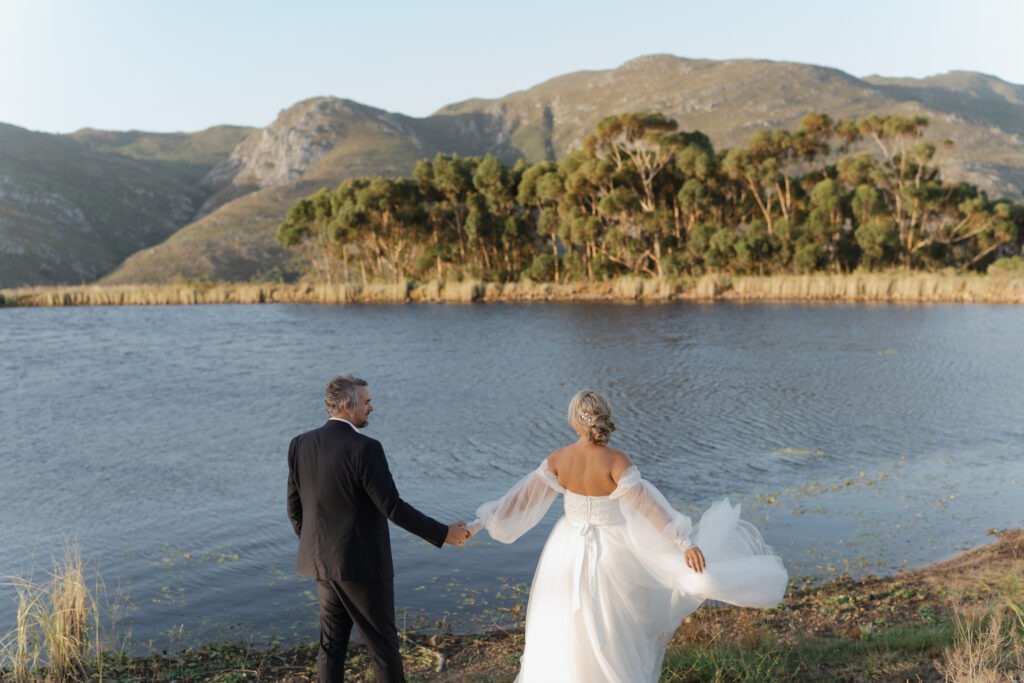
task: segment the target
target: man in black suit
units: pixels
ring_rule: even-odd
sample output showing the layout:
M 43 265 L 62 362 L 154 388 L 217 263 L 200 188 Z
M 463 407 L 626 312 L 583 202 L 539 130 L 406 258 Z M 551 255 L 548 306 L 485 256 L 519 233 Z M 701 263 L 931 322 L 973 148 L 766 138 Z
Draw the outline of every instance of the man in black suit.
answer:
M 316 580 L 320 607 L 320 645 L 317 659 L 318 683 L 343 682 L 345 657 L 352 626 L 356 625 L 370 652 L 377 681 L 405 681 L 395 621 L 393 569 L 388 520 L 440 547 L 446 542 L 461 547 L 470 534 L 463 522 L 445 525 L 425 515 L 401 499 L 392 478 L 381 443 L 361 433 L 373 408 L 366 381 L 349 375 L 334 377 L 326 387 L 325 404 L 330 418 L 324 426 L 293 438 L 289 446 L 288 515 L 300 540 L 295 570 Z

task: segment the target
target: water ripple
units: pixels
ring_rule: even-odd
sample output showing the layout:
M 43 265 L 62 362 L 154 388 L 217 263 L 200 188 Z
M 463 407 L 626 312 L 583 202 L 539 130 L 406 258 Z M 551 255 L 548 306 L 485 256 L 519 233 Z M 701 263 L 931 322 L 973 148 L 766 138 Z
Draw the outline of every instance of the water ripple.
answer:
M 244 623 L 261 632 L 288 632 L 298 620 L 315 618 L 292 571 L 296 541 L 284 513 L 287 444 L 292 435 L 323 424 L 322 391 L 329 376 L 350 371 L 369 379 L 375 406 L 368 432 L 383 443 L 403 498 L 444 521 L 470 516 L 480 502 L 500 495 L 554 449 L 574 439 L 565 419 L 566 403 L 577 390 L 591 387 L 610 396 L 618 429 L 613 438 L 676 506 L 692 511 L 725 493 L 746 501 L 771 542 L 788 549 L 787 561 L 799 568 L 807 545 L 826 553 L 861 509 L 891 505 L 913 511 L 936 509 L 935 491 L 956 484 L 955 496 L 974 525 L 957 530 L 952 517 L 935 516 L 948 538 L 971 539 L 977 526 L 1003 524 L 989 500 L 1010 500 L 1020 473 L 1019 446 L 1024 438 L 1016 400 L 1024 380 L 1018 342 L 1024 335 L 1024 308 L 987 306 L 727 305 L 644 306 L 547 304 L 477 306 L 235 306 L 0 310 L 0 460 L 6 476 L 0 477 L 0 576 L 42 563 L 70 534 L 111 585 L 124 586 L 134 605 L 130 627 L 142 642 L 178 624 Z M 451 610 L 450 596 L 416 589 L 456 571 L 486 591 L 495 575 L 527 582 L 556 509 L 539 528 L 508 549 L 484 542 L 461 553 L 440 551 L 396 528 L 394 534 L 400 605 L 434 614 Z M 758 509 L 758 499 L 790 496 L 798 513 L 816 491 L 828 514 L 772 515 Z M 896 546 L 926 557 L 923 535 L 904 533 Z M 1 601 L 0 629 L 12 619 L 7 601 Z

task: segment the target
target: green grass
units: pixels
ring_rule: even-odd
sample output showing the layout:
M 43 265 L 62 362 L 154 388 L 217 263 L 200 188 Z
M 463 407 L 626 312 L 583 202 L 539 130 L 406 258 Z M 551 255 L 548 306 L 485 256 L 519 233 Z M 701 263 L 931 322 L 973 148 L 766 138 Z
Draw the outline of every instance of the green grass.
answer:
M 667 652 L 661 680 L 679 683 L 726 683 L 803 682 L 909 680 L 935 674 L 935 658 L 953 643 L 954 629 L 948 624 L 908 626 L 876 631 L 867 630 L 857 639 L 837 637 L 805 637 L 792 644 L 777 642 L 767 633 L 760 642 L 748 643 L 724 640 L 703 643 L 690 643 L 674 647 Z

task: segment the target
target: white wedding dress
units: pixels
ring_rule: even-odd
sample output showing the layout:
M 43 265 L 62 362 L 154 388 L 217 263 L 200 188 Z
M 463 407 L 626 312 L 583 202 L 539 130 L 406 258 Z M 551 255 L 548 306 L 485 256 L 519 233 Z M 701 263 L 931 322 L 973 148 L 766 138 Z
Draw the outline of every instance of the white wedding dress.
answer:
M 473 529 L 485 528 L 496 541 L 512 543 L 541 520 L 558 494 L 564 494 L 565 516 L 558 521 L 544 547 L 531 588 L 526 620 L 526 641 L 518 683 L 657 682 L 666 644 L 683 618 L 709 599 L 749 607 L 771 607 L 781 602 L 788 580 L 786 569 L 752 525 L 739 519 L 739 508 L 724 499 L 713 504 L 697 525 L 671 507 L 659 491 L 641 477 L 635 465 L 624 471 L 612 495 L 596 497 L 573 494 L 560 485 L 545 461 L 501 498 L 481 505 Z M 683 550 L 698 545 L 708 563 L 700 575 L 686 567 Z

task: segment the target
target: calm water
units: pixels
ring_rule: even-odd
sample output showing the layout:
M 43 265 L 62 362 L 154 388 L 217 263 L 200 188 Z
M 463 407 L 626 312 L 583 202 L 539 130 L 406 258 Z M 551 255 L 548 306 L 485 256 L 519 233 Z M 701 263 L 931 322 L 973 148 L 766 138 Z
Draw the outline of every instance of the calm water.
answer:
M 499 494 L 573 435 L 564 420 L 566 402 L 577 389 L 591 387 L 610 395 L 619 429 L 614 439 L 678 508 L 696 511 L 721 494 L 734 497 L 798 576 L 887 572 L 937 559 L 988 540 L 987 529 L 1024 526 L 1024 427 L 1020 418 L 1024 308 L 963 305 L 538 305 L 242 306 L 0 310 L 0 576 L 44 574 L 66 538 L 75 538 L 91 568 L 104 578 L 106 601 L 120 603 L 121 628 L 140 647 L 175 647 L 187 639 L 231 635 L 310 641 L 316 635 L 312 583 L 292 573 L 296 542 L 285 514 L 286 448 L 291 436 L 323 423 L 322 390 L 331 375 L 349 370 L 370 380 L 375 406 L 368 432 L 383 442 L 403 498 L 443 521 L 471 518 L 477 504 Z M 401 622 L 427 629 L 446 622 L 460 630 L 516 621 L 507 610 L 520 601 L 556 509 L 539 528 L 511 547 L 480 539 L 463 549 L 437 549 L 393 527 Z M 14 621 L 12 593 L 1 588 L 0 633 Z

